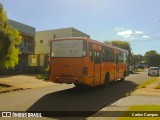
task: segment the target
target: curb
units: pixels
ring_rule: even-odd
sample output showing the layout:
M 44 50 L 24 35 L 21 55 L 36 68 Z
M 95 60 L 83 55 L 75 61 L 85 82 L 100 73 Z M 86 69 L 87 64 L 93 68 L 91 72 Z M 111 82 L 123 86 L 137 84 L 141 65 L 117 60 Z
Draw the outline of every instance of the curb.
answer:
M 0 94 L 3 93 L 11 92 L 15 91 L 24 90 L 24 88 L 11 87 L 7 87 L 9 88 L 4 88 L 0 89 Z

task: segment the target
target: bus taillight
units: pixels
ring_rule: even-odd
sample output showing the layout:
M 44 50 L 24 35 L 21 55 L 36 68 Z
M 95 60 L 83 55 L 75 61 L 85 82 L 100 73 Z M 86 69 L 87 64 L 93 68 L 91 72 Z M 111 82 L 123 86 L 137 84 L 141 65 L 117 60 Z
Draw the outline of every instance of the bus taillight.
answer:
M 83 76 L 87 76 L 88 74 L 88 67 L 83 67 Z

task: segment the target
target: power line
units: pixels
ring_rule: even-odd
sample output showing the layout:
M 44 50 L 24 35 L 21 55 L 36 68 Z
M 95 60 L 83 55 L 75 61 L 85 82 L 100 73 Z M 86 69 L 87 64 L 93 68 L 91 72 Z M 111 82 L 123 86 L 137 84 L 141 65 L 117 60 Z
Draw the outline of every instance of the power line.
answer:
M 127 40 L 127 42 L 143 42 L 148 41 L 146 42 L 151 41 L 160 40 L 160 36 L 158 37 L 149 39 L 143 40 Z

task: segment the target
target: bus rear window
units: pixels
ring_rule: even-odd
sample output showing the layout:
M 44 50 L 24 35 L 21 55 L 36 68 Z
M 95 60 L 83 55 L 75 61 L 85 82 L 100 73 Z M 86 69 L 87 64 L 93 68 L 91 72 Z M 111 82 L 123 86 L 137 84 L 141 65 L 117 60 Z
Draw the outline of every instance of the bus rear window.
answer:
M 81 57 L 86 56 L 86 42 L 83 40 L 60 40 L 58 41 L 52 41 L 51 57 Z

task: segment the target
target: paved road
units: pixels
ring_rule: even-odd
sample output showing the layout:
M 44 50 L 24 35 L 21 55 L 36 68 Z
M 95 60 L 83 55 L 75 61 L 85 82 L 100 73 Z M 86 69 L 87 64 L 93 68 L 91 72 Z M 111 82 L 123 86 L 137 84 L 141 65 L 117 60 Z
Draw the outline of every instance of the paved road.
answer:
M 147 72 L 140 72 L 142 73 L 132 74 L 128 77 L 126 79 L 124 82 L 117 81 L 111 84 L 108 88 L 96 87 L 92 89 L 80 90 L 75 88 L 74 85 L 60 84 L 55 84 L 54 87 L 48 87 L 32 89 L 25 90 L 7 93 L 0 94 L 0 111 L 62 111 L 98 111 L 106 106 L 107 106 L 113 103 L 126 95 L 127 92 L 131 92 L 135 89 L 137 85 L 142 83 L 151 78 L 147 76 Z M 63 118 L 59 118 L 57 119 L 61 119 Z
M 137 84 L 141 84 L 150 78 L 150 75 L 149 77 L 147 72 L 149 71 L 146 69 L 145 68 L 144 72 L 135 73 L 128 75 L 130 76 L 126 78 L 126 80 L 131 81 Z

